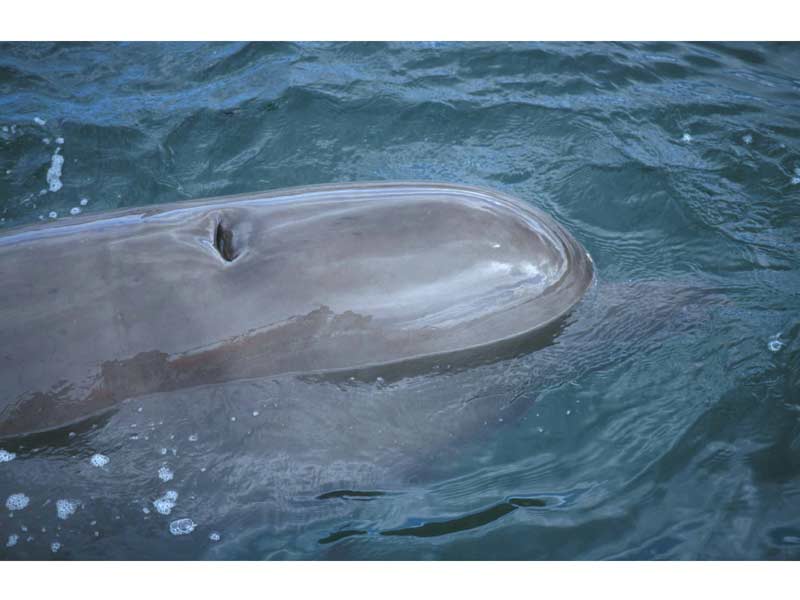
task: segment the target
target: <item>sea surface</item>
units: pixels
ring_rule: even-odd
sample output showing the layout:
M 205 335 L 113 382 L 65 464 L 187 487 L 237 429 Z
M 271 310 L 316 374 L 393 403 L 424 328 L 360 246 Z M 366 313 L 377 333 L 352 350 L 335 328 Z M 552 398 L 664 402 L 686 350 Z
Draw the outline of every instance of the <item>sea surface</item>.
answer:
M 551 214 L 585 246 L 595 260 L 597 281 L 552 346 L 476 368 L 340 384 L 280 378 L 129 401 L 113 414 L 66 430 L 0 442 L 0 559 L 48 559 L 800 559 L 800 44 L 552 43 L 268 43 L 72 44 L 0 44 L 0 235 L 15 227 L 115 209 L 306 184 L 369 180 L 430 180 L 484 186 L 508 192 Z M 413 475 L 394 488 L 348 490 L 355 466 L 340 462 L 314 471 L 292 459 L 358 436 L 391 438 L 417 463 Z M 423 448 L 402 445 L 414 424 L 414 405 L 465 400 L 495 403 L 497 417 L 468 435 Z M 346 408 L 341 416 L 321 423 L 315 406 L 335 402 Z M 331 493 L 312 495 L 313 484 Z

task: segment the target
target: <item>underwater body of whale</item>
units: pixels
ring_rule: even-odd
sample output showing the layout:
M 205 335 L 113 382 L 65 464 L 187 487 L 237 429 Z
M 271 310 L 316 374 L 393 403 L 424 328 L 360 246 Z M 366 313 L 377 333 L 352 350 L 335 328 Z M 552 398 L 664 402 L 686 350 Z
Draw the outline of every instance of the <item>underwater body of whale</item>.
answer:
M 368 368 L 387 369 L 432 357 L 479 352 L 491 357 L 505 342 L 527 338 L 560 320 L 580 299 L 593 280 L 592 260 L 579 243 L 549 216 L 505 194 L 478 188 L 426 183 L 379 183 L 315 186 L 126 210 L 12 231 L 0 236 L 0 275 L 4 288 L 0 301 L 0 436 L 13 436 L 55 428 L 85 418 L 133 397 L 276 374 L 342 372 Z

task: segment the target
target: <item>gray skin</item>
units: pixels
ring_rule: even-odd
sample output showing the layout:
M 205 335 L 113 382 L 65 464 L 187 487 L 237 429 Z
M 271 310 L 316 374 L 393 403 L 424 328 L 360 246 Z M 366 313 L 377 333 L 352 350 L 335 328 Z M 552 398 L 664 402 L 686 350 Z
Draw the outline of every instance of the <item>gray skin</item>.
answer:
M 444 356 L 498 357 L 503 346 L 530 339 L 554 326 L 578 302 L 593 280 L 592 259 L 571 235 L 547 215 L 510 196 L 486 189 L 429 183 L 378 183 L 316 186 L 125 210 L 11 231 L 0 237 L 0 382 L 0 438 L 59 428 L 113 407 L 127 399 L 279 374 L 346 374 L 366 369 L 380 376 L 422 368 Z

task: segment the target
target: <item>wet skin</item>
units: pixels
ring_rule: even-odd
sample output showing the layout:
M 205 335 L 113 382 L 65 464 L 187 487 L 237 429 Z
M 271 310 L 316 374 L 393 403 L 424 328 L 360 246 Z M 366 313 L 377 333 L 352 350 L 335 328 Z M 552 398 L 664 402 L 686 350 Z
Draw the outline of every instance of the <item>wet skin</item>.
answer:
M 0 236 L 0 274 L 4 288 L 0 301 L 0 437 L 47 430 L 78 421 L 133 397 L 278 374 L 345 374 L 366 369 L 375 374 L 412 371 L 441 356 L 499 357 L 502 349 L 547 332 L 578 302 L 593 280 L 592 261 L 580 244 L 554 220 L 520 200 L 489 190 L 431 183 L 381 183 L 316 186 L 125 210 L 12 231 Z

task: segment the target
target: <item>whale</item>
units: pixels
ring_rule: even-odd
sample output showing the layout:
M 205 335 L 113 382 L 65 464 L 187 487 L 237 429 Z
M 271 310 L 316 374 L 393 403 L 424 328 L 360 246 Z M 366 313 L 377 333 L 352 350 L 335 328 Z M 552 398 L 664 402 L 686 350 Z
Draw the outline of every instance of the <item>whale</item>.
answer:
M 493 360 L 509 349 L 532 344 L 574 308 L 595 279 L 591 256 L 564 227 L 529 203 L 496 190 L 419 181 L 318 185 L 113 211 L 11 230 L 0 235 L 0 382 L 0 437 L 13 437 L 57 428 L 106 411 L 131 398 L 280 374 L 343 376 L 365 371 L 387 378 L 445 361 L 456 365 L 461 358 Z
M 620 280 L 598 277 L 588 252 L 566 229 L 527 201 L 490 189 L 422 182 L 323 185 L 120 210 L 7 231 L 1 236 L 0 357 L 0 503 L 0 539 L 19 539 L 15 546 L 0 545 L 0 559 L 51 559 L 54 542 L 62 559 L 153 559 L 352 558 L 396 551 L 413 558 L 433 540 L 513 518 L 561 518 L 567 509 L 594 498 L 592 487 L 566 473 L 542 488 L 536 477 L 508 488 L 503 469 L 486 471 L 486 460 L 510 440 L 515 452 L 497 460 L 513 462 L 549 451 L 545 435 L 570 413 L 557 404 L 577 393 L 584 407 L 598 401 L 591 386 L 610 369 L 636 369 L 650 359 L 648 350 L 676 337 L 700 335 L 714 323 L 712 309 L 729 305 L 724 293 L 695 278 Z

